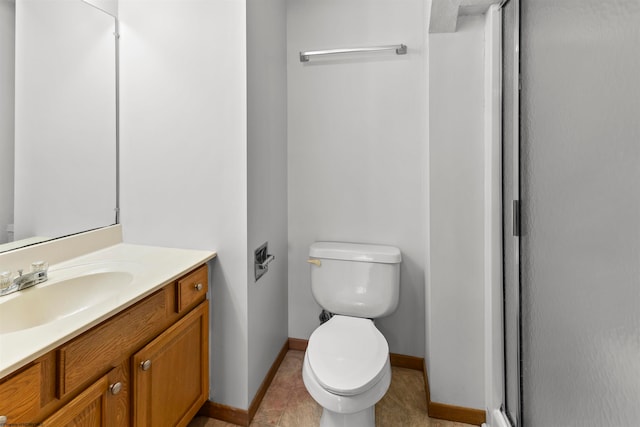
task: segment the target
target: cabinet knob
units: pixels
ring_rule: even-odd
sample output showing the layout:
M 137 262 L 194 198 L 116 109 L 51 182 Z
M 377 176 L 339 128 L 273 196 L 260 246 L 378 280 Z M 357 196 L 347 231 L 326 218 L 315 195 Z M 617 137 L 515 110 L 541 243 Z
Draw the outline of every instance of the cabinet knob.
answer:
M 110 385 L 109 388 L 110 391 L 112 395 L 117 395 L 122 389 L 122 384 L 121 382 L 117 382 L 115 383 Z
M 151 360 L 146 360 L 140 363 L 141 370 L 146 371 L 150 369 L 151 365 Z
M 201 291 L 203 289 L 203 285 L 201 283 L 197 283 L 195 286 L 195 288 L 197 291 Z

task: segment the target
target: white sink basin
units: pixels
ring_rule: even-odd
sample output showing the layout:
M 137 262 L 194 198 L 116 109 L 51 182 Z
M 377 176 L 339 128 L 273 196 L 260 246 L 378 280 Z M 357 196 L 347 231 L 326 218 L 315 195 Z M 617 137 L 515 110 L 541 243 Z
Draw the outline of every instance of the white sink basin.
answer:
M 88 273 L 52 283 L 46 282 L 38 286 L 20 291 L 12 295 L 11 299 L 4 301 L 0 300 L 0 334 L 5 334 L 35 327 L 77 314 L 117 296 L 121 290 L 132 282 L 134 276 L 130 272 L 110 271 L 101 271 Z

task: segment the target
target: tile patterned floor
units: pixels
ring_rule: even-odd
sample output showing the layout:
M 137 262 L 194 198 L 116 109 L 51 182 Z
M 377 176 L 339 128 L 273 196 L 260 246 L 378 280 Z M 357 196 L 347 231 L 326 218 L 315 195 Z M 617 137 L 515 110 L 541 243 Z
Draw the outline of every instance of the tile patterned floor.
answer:
M 300 351 L 290 350 L 285 357 L 251 424 L 252 427 L 311 427 L 318 426 L 322 409 L 307 392 L 302 379 L 301 371 L 304 352 Z M 427 417 L 424 385 L 422 373 L 418 371 L 392 367 L 392 381 L 388 392 L 376 406 L 376 427 L 472 427 L 471 425 L 434 419 Z M 196 417 L 188 427 L 233 427 L 236 425 L 204 417 Z

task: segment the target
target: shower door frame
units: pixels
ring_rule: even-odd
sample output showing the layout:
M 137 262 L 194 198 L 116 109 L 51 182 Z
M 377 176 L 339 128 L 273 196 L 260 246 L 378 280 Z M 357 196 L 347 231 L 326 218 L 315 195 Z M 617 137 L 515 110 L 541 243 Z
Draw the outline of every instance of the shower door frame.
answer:
M 504 403 L 501 409 L 505 420 L 513 427 L 522 427 L 522 347 L 521 336 L 522 332 L 521 315 L 520 228 L 520 54 L 520 0 L 506 0 L 501 6 L 503 17 L 503 42 L 502 51 L 503 65 L 503 112 L 502 138 L 503 150 L 503 176 L 502 180 L 503 190 L 503 300 L 504 377 Z M 512 28 L 508 28 L 509 22 L 504 15 L 508 6 L 514 7 Z M 510 76 L 506 75 L 504 61 L 507 57 L 511 61 L 513 69 Z M 509 353 L 509 340 L 515 340 L 511 347 L 515 346 L 515 356 Z M 506 96 L 513 95 L 510 112 Z M 509 117 L 510 127 L 504 125 Z M 515 315 L 515 319 L 508 316 L 510 312 Z M 506 36 L 511 31 L 512 38 Z M 511 41 L 513 45 L 506 45 Z M 515 389 L 515 396 L 511 395 Z M 510 406 L 511 401 L 515 408 Z M 505 133 L 510 130 L 510 135 Z

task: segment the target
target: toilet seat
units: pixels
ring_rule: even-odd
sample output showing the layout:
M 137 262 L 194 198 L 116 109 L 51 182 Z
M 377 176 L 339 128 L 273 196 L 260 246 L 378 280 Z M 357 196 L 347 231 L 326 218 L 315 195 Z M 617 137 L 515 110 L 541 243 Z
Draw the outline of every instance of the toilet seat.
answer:
M 320 385 L 330 392 L 338 395 L 349 396 L 359 394 L 369 389 L 378 382 L 385 372 L 385 365 L 389 363 L 389 351 L 387 341 L 370 319 L 336 315 L 327 322 L 316 329 L 311 335 L 307 349 L 307 355 L 311 372 Z

